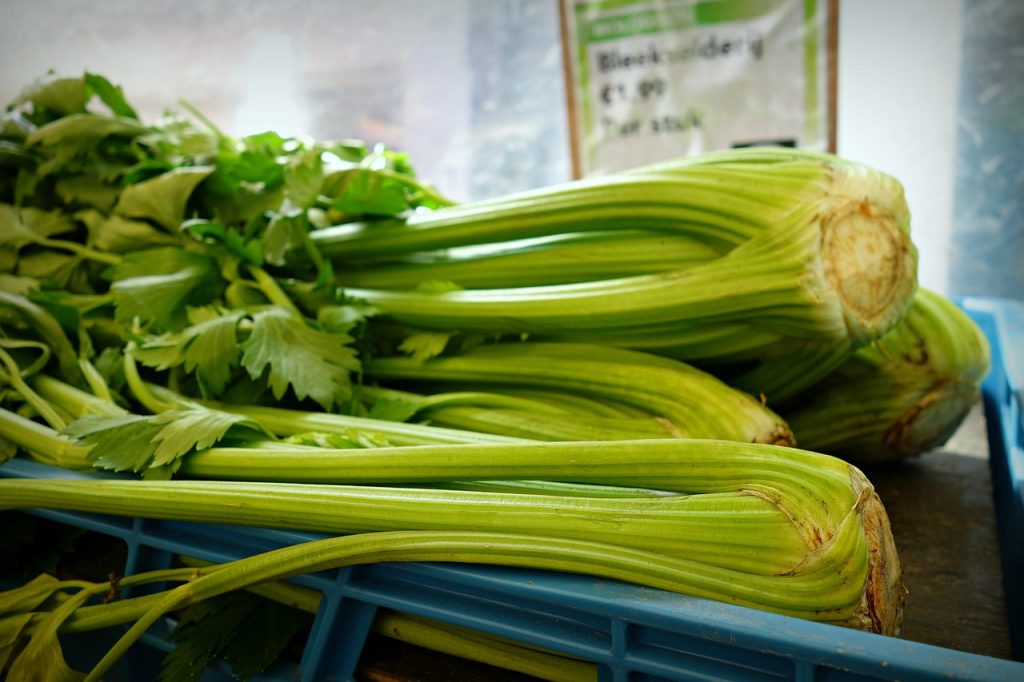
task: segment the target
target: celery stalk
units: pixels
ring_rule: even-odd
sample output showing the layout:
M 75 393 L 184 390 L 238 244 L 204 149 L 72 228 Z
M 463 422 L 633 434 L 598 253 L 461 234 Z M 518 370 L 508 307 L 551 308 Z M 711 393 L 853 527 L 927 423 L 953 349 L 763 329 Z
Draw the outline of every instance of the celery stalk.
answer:
M 436 411 L 447 425 L 546 440 L 593 440 L 606 438 L 667 437 L 716 438 L 763 443 L 789 444 L 793 442 L 787 424 L 758 401 L 711 376 L 677 361 L 622 349 L 587 344 L 526 342 L 483 345 L 456 354 L 423 361 L 399 357 L 375 358 L 364 365 L 365 376 L 380 381 L 418 381 L 433 389 L 454 385 L 499 393 L 504 387 L 539 389 L 566 395 L 608 401 L 636 409 L 642 417 L 618 419 L 581 416 L 578 409 L 567 408 L 568 414 L 560 415 L 536 409 L 485 410 L 447 407 L 443 410 L 424 412 L 429 419 Z
M 519 445 L 414 447 L 391 450 L 342 450 L 328 456 L 337 480 L 414 481 L 466 478 L 514 479 L 536 475 L 554 481 L 658 487 L 683 494 L 662 497 L 592 498 L 431 489 L 204 481 L 42 480 L 0 481 L 0 508 L 42 507 L 216 523 L 237 523 L 335 533 L 367 533 L 367 546 L 392 535 L 383 531 L 415 531 L 444 547 L 435 552 L 382 549 L 374 560 L 435 559 L 495 562 L 586 572 L 856 627 L 894 633 L 902 600 L 898 566 L 884 513 L 867 480 L 852 466 L 831 457 L 780 447 L 724 441 L 653 441 Z M 310 463 L 321 453 L 305 449 L 291 457 L 266 457 L 263 463 L 287 476 L 307 457 Z M 193 466 L 205 467 L 217 453 L 213 450 L 192 457 Z M 259 450 L 233 452 L 258 469 Z M 453 550 L 454 537 L 470 528 L 472 537 Z M 504 545 L 505 533 L 518 536 Z
M 803 446 L 861 463 L 870 463 L 917 455 L 941 445 L 953 434 L 980 398 L 980 383 L 989 370 L 989 345 L 982 331 L 962 310 L 938 294 L 920 288 L 906 317 L 877 343 L 861 349 L 825 380 L 797 398 L 785 412 Z
M 778 401 L 816 382 L 841 363 L 856 348 L 874 340 L 896 323 L 908 304 L 916 282 L 916 251 L 909 238 L 909 215 L 900 184 L 879 172 L 825 155 L 807 152 L 759 150 L 716 154 L 494 200 L 412 215 L 407 223 L 363 229 L 352 226 L 313 233 L 322 251 L 338 259 L 405 257 L 418 251 L 591 230 L 644 230 L 683 234 L 726 254 L 671 271 L 559 285 L 515 286 L 441 292 L 389 287 L 346 289 L 349 296 L 368 302 L 387 319 L 420 328 L 532 335 L 553 339 L 593 342 L 648 350 L 708 365 L 728 364 L 740 387 Z

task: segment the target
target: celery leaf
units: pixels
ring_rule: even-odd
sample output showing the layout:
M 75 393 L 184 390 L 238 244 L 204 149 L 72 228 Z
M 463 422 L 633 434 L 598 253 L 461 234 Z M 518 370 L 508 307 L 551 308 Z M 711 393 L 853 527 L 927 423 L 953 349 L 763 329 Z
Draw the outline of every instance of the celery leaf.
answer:
M 153 424 L 161 427 L 155 438 L 157 447 L 154 451 L 150 466 L 164 466 L 170 464 L 191 451 L 207 449 L 222 439 L 233 425 L 247 425 L 251 428 L 256 428 L 255 423 L 240 415 L 205 409 L 185 409 L 165 412 L 152 417 Z
M 30 612 L 35 610 L 61 588 L 60 582 L 54 577 L 46 573 L 42 573 L 29 582 L 17 587 L 0 592 L 0 614 L 5 615 Z
M 126 101 L 122 88 L 113 84 L 101 75 L 86 73 L 83 79 L 87 98 L 94 94 L 117 116 L 138 119 L 137 113 Z
M 2 291 L 16 295 L 25 295 L 39 288 L 40 284 L 39 280 L 34 278 L 0 272 L 0 291 Z
M 216 657 L 222 656 L 230 662 L 234 677 L 246 680 L 264 671 L 276 660 L 295 634 L 310 624 L 312 615 L 244 592 L 234 592 L 214 597 L 194 605 L 184 611 L 170 638 L 177 646 L 165 657 L 159 679 L 165 681 L 186 682 L 199 680 Z
M 51 72 L 30 83 L 9 106 L 9 108 L 31 102 L 34 108 L 44 110 L 51 114 L 65 115 L 84 112 L 87 98 L 83 80 L 79 78 L 60 78 Z
M 241 344 L 242 365 L 253 379 L 258 379 L 268 372 L 267 381 L 277 399 L 281 399 L 289 385 L 300 400 L 309 397 L 328 411 L 351 396 L 351 385 L 349 373 L 361 369 L 355 351 L 347 345 L 353 340 L 346 334 L 333 334 L 313 328 L 301 317 L 283 308 L 275 306 L 254 313 L 250 337 Z
M 375 401 L 368 415 L 369 418 L 398 422 L 406 422 L 414 416 L 419 410 L 419 406 L 414 402 L 406 399 L 382 397 Z
M 121 117 L 111 117 L 85 113 L 75 113 L 56 120 L 38 128 L 27 136 L 26 141 L 27 145 L 42 147 L 48 154 L 48 158 L 37 166 L 35 173 L 35 181 L 69 167 L 73 160 L 90 155 L 104 139 L 111 136 L 120 136 L 133 137 L 146 133 L 148 129 L 135 120 Z
M 90 593 L 86 590 L 82 589 L 62 602 L 34 625 L 28 643 L 13 660 L 8 671 L 7 679 L 12 681 L 27 680 L 41 680 L 45 682 L 78 682 L 86 676 L 71 669 L 65 661 L 58 636 L 58 630 L 73 613 L 88 600 Z
M 400 351 L 410 354 L 415 360 L 424 361 L 442 354 L 454 333 L 450 332 L 433 332 L 424 331 L 414 333 L 403 339 L 399 346 Z
M 54 235 L 74 229 L 74 224 L 69 216 L 58 211 L 48 212 L 33 208 L 26 208 L 18 209 L 8 204 L 0 204 L 0 245 L 18 248 L 44 239 Z
M 117 214 L 108 216 L 95 209 L 86 209 L 77 212 L 74 217 L 86 225 L 91 245 L 99 250 L 114 253 L 123 254 L 160 246 L 171 246 L 179 243 L 177 238 L 159 230 L 145 222 L 126 218 Z
M 294 205 L 303 208 L 308 208 L 316 202 L 324 181 L 324 173 L 321 149 L 316 148 L 302 151 L 290 159 L 284 170 L 284 179 L 287 196 Z
M 62 201 L 68 206 L 83 205 L 106 211 L 112 209 L 120 193 L 120 187 L 90 175 L 75 175 L 58 179 L 55 186 L 56 191 Z
M 367 168 L 356 168 L 336 172 L 329 177 L 329 189 L 333 199 L 330 206 L 350 216 L 390 216 L 399 214 L 412 207 L 407 194 L 407 184 L 392 176 L 386 175 Z
M 289 213 L 278 212 L 274 215 L 265 229 L 262 239 L 265 259 L 267 263 L 277 266 L 283 266 L 286 262 L 286 254 L 290 251 L 303 246 L 309 228 L 308 221 L 302 212 Z
M 240 310 L 222 315 L 211 309 L 203 308 L 189 310 L 189 319 L 193 324 L 187 331 L 187 342 L 184 347 L 183 358 L 186 371 L 195 373 L 204 396 L 212 397 L 221 395 L 231 377 L 231 370 L 239 365 L 239 352 L 237 338 L 237 325 L 244 315 Z
M 153 416 L 130 415 L 120 416 L 107 416 L 87 415 L 68 426 L 63 433 L 93 446 L 88 453 L 89 458 L 97 468 L 118 471 L 132 471 L 137 473 L 169 466 L 174 470 L 179 466 L 181 458 L 194 451 L 209 448 L 232 433 L 239 437 L 260 431 L 256 423 L 242 416 L 198 407 L 172 410 Z
M 219 295 L 222 286 L 216 261 L 204 255 L 167 247 L 127 254 L 122 262 L 115 270 L 111 287 L 116 307 L 116 320 L 129 323 L 135 316 L 162 329 L 174 329 L 182 327 L 186 321 L 186 307 L 206 304 Z
M 116 213 L 131 218 L 142 218 L 151 220 L 170 231 L 176 233 L 184 219 L 186 205 L 195 187 L 215 170 L 210 166 L 198 166 L 196 167 L 181 167 L 125 188 L 122 192 L 115 208 Z
M 6 670 L 7 665 L 19 643 L 23 633 L 35 614 L 30 612 L 0 617 L 0 673 Z

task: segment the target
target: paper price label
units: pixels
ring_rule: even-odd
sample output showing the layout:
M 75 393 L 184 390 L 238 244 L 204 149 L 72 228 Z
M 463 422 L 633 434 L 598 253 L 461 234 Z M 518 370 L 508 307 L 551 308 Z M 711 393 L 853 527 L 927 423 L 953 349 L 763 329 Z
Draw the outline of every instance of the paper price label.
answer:
M 832 127 L 828 91 L 827 4 L 813 0 L 563 0 L 562 11 L 575 169 L 580 176 L 600 174 L 703 151 L 755 144 L 777 144 L 818 149 L 828 149 Z

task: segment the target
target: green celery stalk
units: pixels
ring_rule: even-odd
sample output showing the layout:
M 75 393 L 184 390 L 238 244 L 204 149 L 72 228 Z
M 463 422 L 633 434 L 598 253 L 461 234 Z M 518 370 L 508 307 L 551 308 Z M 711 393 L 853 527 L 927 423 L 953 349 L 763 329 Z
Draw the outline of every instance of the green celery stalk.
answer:
M 860 349 L 825 380 L 794 400 L 785 412 L 803 446 L 861 463 L 873 463 L 918 455 L 947 442 L 980 398 L 980 384 L 990 368 L 990 351 L 985 335 L 965 312 L 939 294 L 920 288 L 905 319 L 873 345 Z
M 218 410 L 247 417 L 257 422 L 270 433 L 279 436 L 292 436 L 307 433 L 365 434 L 384 438 L 393 445 L 412 445 L 442 443 L 477 443 L 516 442 L 514 438 L 465 431 L 321 412 L 310 412 L 254 405 L 240 405 L 210 401 L 190 401 Z M 121 415 L 124 411 L 47 375 L 35 375 L 29 382 L 40 395 L 78 418 L 88 414 Z M 162 387 L 150 384 L 147 388 L 156 396 L 170 404 L 176 404 L 188 400 Z
M 721 441 L 653 441 L 519 445 L 417 447 L 392 450 L 348 450 L 328 455 L 304 448 L 291 457 L 271 456 L 260 450 L 211 450 L 191 457 L 192 470 L 224 466 L 227 458 L 238 457 L 254 471 L 274 469 L 286 478 L 320 457 L 339 480 L 414 481 L 470 478 L 513 479 L 535 476 L 554 481 L 657 487 L 684 494 L 658 497 L 598 498 L 404 488 L 205 481 L 41 480 L 0 481 L 0 508 L 40 507 L 216 523 L 239 523 L 333 533 L 371 532 L 366 541 L 394 530 L 426 531 L 423 536 L 447 541 L 470 528 L 475 539 L 456 552 L 449 545 L 438 555 L 450 560 L 487 561 L 596 573 L 820 620 L 893 633 L 902 597 L 895 554 L 882 508 L 867 481 L 854 467 L 834 458 L 786 448 Z M 508 533 L 524 538 L 558 539 L 561 551 L 511 550 L 498 539 Z M 573 543 L 603 543 L 598 561 L 604 568 L 586 567 L 589 550 Z M 424 559 L 423 554 L 399 554 L 407 558 Z M 670 567 L 671 579 L 659 567 Z
M 857 348 L 880 336 L 901 318 L 916 284 L 916 251 L 909 238 L 909 215 L 899 182 L 870 169 L 811 152 L 757 150 L 716 154 L 494 200 L 413 215 L 406 224 L 360 228 L 352 226 L 313 233 L 322 252 L 339 259 L 406 257 L 419 251 L 589 230 L 646 230 L 678 233 L 728 252 L 722 257 L 666 272 L 560 285 L 516 286 L 438 292 L 403 288 L 349 288 L 345 293 L 372 305 L 387 319 L 419 328 L 533 335 L 554 339 L 592 342 L 644 349 L 708 365 L 730 365 L 740 387 L 779 401 L 818 381 Z
M 551 392 L 543 399 L 518 395 L 495 386 L 490 392 L 459 391 L 426 396 L 399 390 L 363 386 L 362 397 L 372 405 L 381 399 L 399 401 L 414 406 L 417 418 L 435 426 L 538 440 L 606 440 L 646 438 L 666 438 L 678 435 L 675 427 L 650 415 L 618 415 L 595 414 L 588 408 L 598 402 Z M 604 405 L 605 412 L 613 410 L 614 406 Z
M 463 288 L 476 289 L 564 284 L 676 270 L 688 265 L 704 262 L 722 255 L 722 251 L 693 238 L 681 235 L 622 231 L 568 234 L 490 245 L 460 247 L 408 256 L 396 263 L 360 263 L 341 269 L 335 279 L 342 286 L 389 289 L 414 289 L 422 283 L 433 281 L 450 281 Z
M 765 148 L 712 153 L 679 159 L 634 170 L 416 214 L 401 222 L 346 224 L 314 231 L 311 236 L 322 254 L 342 262 L 385 258 L 425 251 L 589 231 L 648 230 L 681 234 L 717 248 L 731 248 L 757 235 L 761 230 L 779 223 L 796 204 L 818 200 L 831 182 L 828 166 L 839 162 L 832 157 L 803 151 Z
M 668 437 L 717 438 L 748 442 L 792 444 L 791 434 L 784 421 L 755 399 L 726 385 L 711 375 L 677 361 L 622 349 L 588 344 L 527 342 L 491 344 L 474 347 L 456 354 L 423 361 L 402 357 L 375 358 L 363 364 L 365 376 L 378 381 L 425 382 L 430 391 L 452 386 L 500 394 L 505 388 L 532 389 L 620 404 L 638 411 L 643 417 L 590 417 L 573 408 L 565 415 L 552 414 L 550 410 L 515 408 L 500 410 L 447 407 L 427 410 L 424 415 L 446 425 L 545 440 L 594 440 L 607 438 Z

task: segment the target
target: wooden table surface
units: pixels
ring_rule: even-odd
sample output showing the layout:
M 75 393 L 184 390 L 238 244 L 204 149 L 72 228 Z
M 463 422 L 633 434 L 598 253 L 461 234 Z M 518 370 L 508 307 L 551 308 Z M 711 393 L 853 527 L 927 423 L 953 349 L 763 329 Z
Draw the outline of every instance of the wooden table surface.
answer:
M 901 638 L 1001 658 L 1012 658 L 995 522 L 984 417 L 979 406 L 945 447 L 909 461 L 864 469 L 887 509 L 909 592 Z

